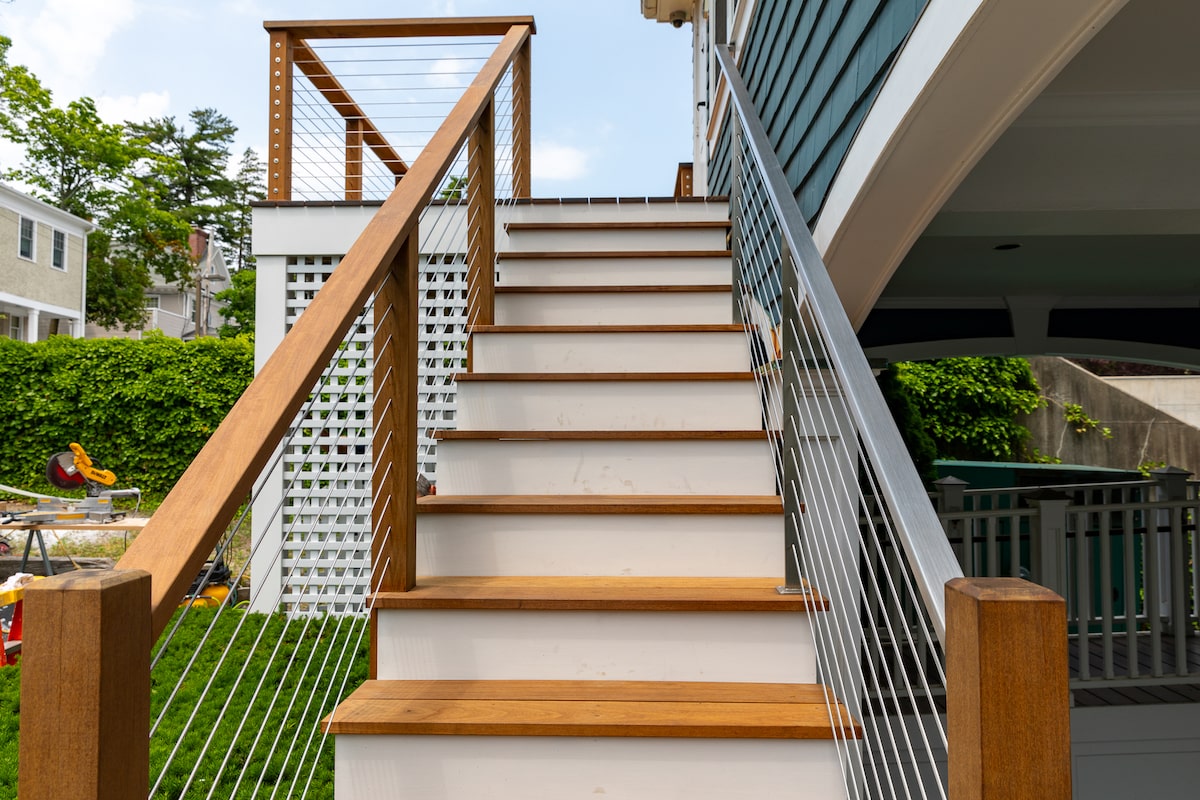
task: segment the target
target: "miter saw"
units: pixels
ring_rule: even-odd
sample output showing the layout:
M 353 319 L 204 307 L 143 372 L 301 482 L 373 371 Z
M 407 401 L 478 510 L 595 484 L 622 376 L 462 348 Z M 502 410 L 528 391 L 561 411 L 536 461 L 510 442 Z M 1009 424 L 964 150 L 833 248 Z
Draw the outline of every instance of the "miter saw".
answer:
M 92 522 L 112 522 L 123 518 L 126 512 L 114 510 L 112 502 L 114 498 L 136 498 L 140 504 L 140 488 L 109 489 L 116 481 L 116 476 L 89 457 L 82 446 L 71 442 L 69 452 L 58 453 L 48 460 L 45 476 L 50 484 L 61 489 L 85 489 L 86 498 L 47 497 L 6 486 L 0 486 L 1 491 L 32 497 L 37 500 L 36 508 L 29 511 L 8 513 L 0 517 L 0 522 L 24 524 L 42 524 Z

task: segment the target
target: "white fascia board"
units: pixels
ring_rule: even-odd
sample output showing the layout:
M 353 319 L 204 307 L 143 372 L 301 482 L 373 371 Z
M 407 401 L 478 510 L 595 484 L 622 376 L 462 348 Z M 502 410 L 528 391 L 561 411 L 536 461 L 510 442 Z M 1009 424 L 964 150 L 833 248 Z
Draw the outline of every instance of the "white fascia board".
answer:
M 82 320 L 83 314 L 80 309 L 66 307 L 34 301 L 22 296 L 0 291 L 0 304 L 9 304 L 46 314 L 74 320 Z
M 0 183 L 0 204 L 12 209 L 22 216 L 34 219 L 40 223 L 82 238 L 88 233 L 97 228 L 95 224 L 19 191 L 4 183 Z

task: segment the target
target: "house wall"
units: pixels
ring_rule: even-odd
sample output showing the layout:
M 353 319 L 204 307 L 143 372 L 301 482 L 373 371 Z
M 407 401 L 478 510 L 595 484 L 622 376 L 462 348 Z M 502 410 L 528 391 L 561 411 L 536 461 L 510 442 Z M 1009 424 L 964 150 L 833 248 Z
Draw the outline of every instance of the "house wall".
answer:
M 32 214 L 0 206 L 0 263 L 4 264 L 3 290 L 39 303 L 79 309 L 86 271 L 83 258 L 83 238 Z M 18 256 L 19 220 L 21 216 L 34 219 L 36 224 L 34 262 Z M 66 272 L 51 267 L 52 240 L 55 229 L 66 233 L 67 249 Z
M 744 45 L 739 42 L 739 63 L 744 78 L 805 218 L 811 220 L 818 214 L 835 175 L 898 50 L 925 6 L 925 0 L 863 0 L 844 2 L 805 0 L 758 0 Z M 730 130 L 727 113 L 710 162 L 710 193 L 730 193 Z

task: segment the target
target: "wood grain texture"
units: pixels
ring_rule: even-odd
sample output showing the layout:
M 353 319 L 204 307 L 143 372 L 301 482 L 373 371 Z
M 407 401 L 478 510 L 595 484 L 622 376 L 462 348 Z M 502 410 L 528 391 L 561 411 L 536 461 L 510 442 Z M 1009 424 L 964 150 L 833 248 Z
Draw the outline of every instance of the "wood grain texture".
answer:
M 1067 800 L 1071 797 L 1070 714 L 1065 600 L 1049 590 L 1020 579 L 959 578 L 946 583 L 947 645 L 947 704 L 949 755 L 949 793 L 957 800 Z
M 344 199 L 348 201 L 358 201 L 362 199 L 363 134 L 364 130 L 364 120 L 360 118 L 345 119 L 345 146 Z
M 760 430 L 732 430 L 728 431 L 692 430 L 679 431 L 659 430 L 614 430 L 592 431 L 558 430 L 530 431 L 512 430 L 444 430 L 435 432 L 433 438 L 438 441 L 461 440 L 510 440 L 533 441 L 663 441 L 766 440 L 768 433 Z
M 513 60 L 512 107 L 512 128 L 513 132 L 512 157 L 513 198 L 528 198 L 531 194 L 531 166 L 532 162 L 531 127 L 531 40 L 527 40 Z
M 859 737 L 859 727 L 827 688 L 819 685 L 600 681 L 381 681 L 364 684 L 339 706 L 332 718 L 333 733 L 378 734 L 438 734 L 479 735 L 822 739 Z
M 526 16 L 439 17 L 431 18 L 401 18 L 362 20 L 345 19 L 296 21 L 265 21 L 262 26 L 268 31 L 288 31 L 294 36 L 317 39 L 372 38 L 448 37 L 459 36 L 503 36 L 516 27 L 526 27 L 531 35 L 536 32 L 534 17 Z
M 408 166 L 352 97 L 308 44 L 302 40 L 295 40 L 293 48 L 294 62 L 337 113 L 345 119 L 348 125 L 352 122 L 360 132 L 360 141 L 370 147 L 382 163 L 393 175 L 400 176 L 407 172 Z M 360 150 L 358 170 L 361 177 L 361 154 Z M 361 199 L 361 195 L 356 198 L 346 196 L 346 200 Z
M 143 799 L 149 794 L 150 660 L 151 645 L 150 576 L 142 571 L 84 571 L 46 578 L 25 588 L 19 762 L 20 797 L 30 800 L 94 800 L 98 798 Z
M 497 258 L 501 260 L 537 260 L 560 259 L 661 259 L 684 258 L 731 258 L 731 251 L 723 250 L 670 251 L 664 250 L 612 251 L 519 251 L 510 250 L 498 252 Z
M 293 116 L 292 112 L 293 56 L 295 37 L 287 30 L 272 30 L 269 39 L 269 112 L 267 174 L 267 201 L 291 201 Z
M 418 499 L 417 509 L 419 513 L 560 514 L 782 514 L 782 500 L 777 496 L 625 495 L 431 495 Z
M 467 197 L 468 203 L 467 278 L 468 318 L 484 324 L 492 324 L 494 319 L 495 253 L 495 135 L 494 101 L 489 101 L 485 106 L 470 136 L 468 146 L 468 162 Z
M 375 467 L 372 476 L 372 563 L 377 567 L 370 584 L 386 591 L 406 591 L 415 584 L 416 544 L 415 515 L 417 462 L 416 458 L 418 341 L 415 334 L 418 324 L 419 233 L 413 230 L 376 294 L 374 326 L 373 418 L 375 422 L 372 441 Z
M 515 54 L 530 34 L 529 27 L 516 27 L 507 33 L 408 173 L 377 212 L 341 262 L 181 478 L 118 565 L 122 568 L 144 569 L 153 576 L 152 599 L 155 636 L 165 629 L 173 610 L 249 492 L 348 329 L 417 224 L 418 217 L 460 151 L 469 132 Z
M 577 373 L 555 372 L 527 372 L 505 373 L 496 372 L 476 373 L 459 373 L 454 376 L 454 380 L 461 382 L 585 382 L 646 382 L 650 381 L 669 382 L 679 382 L 683 381 L 702 382 L 754 381 L 754 374 L 747 371 L 731 371 L 727 372 L 623 372 L 619 373 L 581 372 Z
M 577 611 L 742 612 L 801 612 L 825 609 L 827 601 L 819 595 L 785 595 L 777 592 L 779 578 L 611 577 L 436 576 L 419 578 L 414 590 L 404 593 L 376 593 L 371 600 L 379 609 L 522 609 Z

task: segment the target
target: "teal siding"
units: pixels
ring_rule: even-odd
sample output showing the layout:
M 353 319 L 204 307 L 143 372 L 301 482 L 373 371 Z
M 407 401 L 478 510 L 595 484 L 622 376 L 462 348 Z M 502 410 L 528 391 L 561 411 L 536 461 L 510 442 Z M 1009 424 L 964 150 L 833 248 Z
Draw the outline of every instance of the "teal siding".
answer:
M 834 177 L 895 56 L 925 4 L 925 0 L 759 0 L 742 56 L 742 73 L 805 218 L 811 221 L 820 211 Z M 710 165 L 710 191 L 715 194 L 729 194 L 729 155 L 728 126 L 724 126 Z

